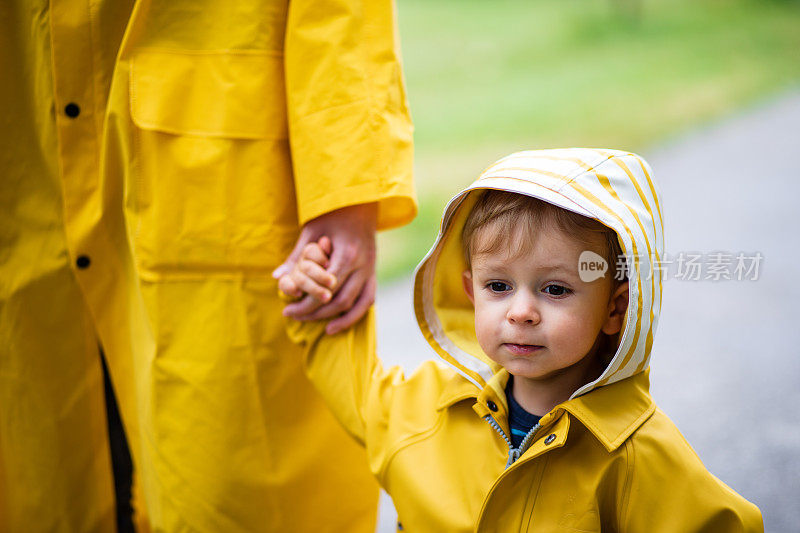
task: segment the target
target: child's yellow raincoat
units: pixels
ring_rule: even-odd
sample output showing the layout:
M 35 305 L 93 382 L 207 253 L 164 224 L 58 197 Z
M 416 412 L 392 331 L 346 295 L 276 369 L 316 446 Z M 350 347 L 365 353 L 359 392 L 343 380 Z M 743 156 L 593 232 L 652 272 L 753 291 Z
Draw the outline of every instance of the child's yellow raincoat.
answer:
M 355 328 L 334 337 L 323 337 L 320 324 L 294 326 L 297 338 L 307 343 L 307 371 L 344 426 L 366 447 L 373 473 L 393 497 L 404 531 L 536 531 L 714 532 L 763 531 L 760 511 L 709 473 L 671 421 L 657 408 L 649 394 L 648 364 L 661 303 L 660 277 L 649 275 L 651 266 L 664 252 L 662 209 L 648 164 L 634 154 L 607 150 L 571 149 L 521 152 L 499 161 L 447 205 L 438 241 L 416 271 L 415 307 L 420 329 L 446 365 L 429 361 L 407 379 L 397 367 L 385 371 L 375 357 L 370 317 Z M 540 427 L 521 454 L 510 451 L 506 402 L 504 387 L 509 375 L 482 354 L 475 337 L 473 309 L 463 290 L 460 275 L 465 268 L 460 240 L 461 228 L 481 188 L 508 190 L 536 197 L 597 220 L 616 230 L 629 261 L 630 297 L 625 326 L 615 356 L 601 376 L 541 418 Z

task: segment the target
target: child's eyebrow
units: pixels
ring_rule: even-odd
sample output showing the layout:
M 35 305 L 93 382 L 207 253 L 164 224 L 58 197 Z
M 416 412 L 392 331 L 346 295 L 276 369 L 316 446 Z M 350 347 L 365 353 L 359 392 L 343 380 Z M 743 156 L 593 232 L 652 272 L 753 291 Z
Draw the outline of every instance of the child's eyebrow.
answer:
M 570 265 L 566 263 L 546 263 L 548 264 L 538 265 L 533 270 L 543 273 L 560 273 L 573 275 L 577 275 L 577 265 Z M 499 262 L 489 264 L 475 265 L 474 270 L 478 274 L 488 275 L 498 271 L 503 272 L 505 268 L 504 262 L 498 261 Z
M 538 266 L 537 269 L 538 270 L 549 272 L 560 271 L 558 272 L 573 273 L 578 269 L 576 268 L 572 268 L 578 265 L 574 265 L 571 267 L 566 264 L 562 263 L 556 263 L 554 264 L 547 264 Z

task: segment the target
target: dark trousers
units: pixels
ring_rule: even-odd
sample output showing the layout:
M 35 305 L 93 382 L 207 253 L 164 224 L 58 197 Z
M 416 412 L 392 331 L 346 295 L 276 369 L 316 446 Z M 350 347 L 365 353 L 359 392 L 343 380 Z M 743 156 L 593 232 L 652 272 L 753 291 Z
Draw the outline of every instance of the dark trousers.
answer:
M 118 533 L 135 533 L 132 518 L 131 498 L 132 494 L 132 477 L 133 465 L 124 429 L 121 421 L 114 391 L 109 375 L 104 354 L 101 349 L 101 356 L 104 378 L 106 406 L 110 448 L 116 500 L 116 517 Z

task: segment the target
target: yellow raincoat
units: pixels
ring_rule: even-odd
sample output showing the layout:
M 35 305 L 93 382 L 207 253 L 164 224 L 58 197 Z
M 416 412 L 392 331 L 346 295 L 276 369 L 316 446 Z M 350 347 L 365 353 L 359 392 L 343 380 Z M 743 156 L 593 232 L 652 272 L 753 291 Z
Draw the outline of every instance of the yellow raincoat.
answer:
M 663 222 L 657 189 L 647 164 L 635 154 L 606 150 L 570 149 L 521 152 L 507 157 L 486 170 L 474 184 L 455 197 L 446 208 L 439 237 L 416 271 L 415 310 L 422 332 L 445 364 L 429 360 L 408 378 L 396 367 L 384 371 L 374 354 L 373 314 L 353 329 L 329 338 L 323 335 L 322 324 L 291 323 L 293 339 L 305 344 L 307 372 L 345 427 L 365 446 L 373 473 L 392 496 L 404 531 L 461 531 L 546 531 L 708 532 L 764 531 L 759 510 L 710 474 L 670 420 L 657 408 L 649 394 L 648 364 L 661 303 L 661 281 L 649 275 L 650 263 L 663 255 Z M 600 221 L 617 232 L 630 264 L 629 304 L 617 351 L 604 373 L 540 419 L 540 427 L 521 454 L 510 447 L 505 388 L 509 375 L 483 355 L 475 337 L 473 309 L 462 288 L 460 274 L 465 268 L 460 241 L 461 228 L 480 190 L 490 188 L 527 194 Z
M 360 450 L 337 425 L 306 380 L 285 332 L 271 271 L 287 256 L 303 222 L 346 205 L 378 201 L 380 229 L 407 223 L 416 212 L 411 181 L 411 130 L 399 62 L 392 1 L 363 0 L 132 1 L 16 0 L 0 5 L 4 115 L 0 192 L 0 531 L 114 531 L 114 505 L 98 344 L 106 353 L 151 527 L 158 531 L 373 531 L 377 491 Z
M 143 332 L 145 321 L 133 276 L 120 210 L 105 210 L 105 202 L 113 202 L 123 187 L 120 183 L 104 193 L 99 190 L 100 143 L 107 95 L 115 58 L 133 1 L 88 2 L 71 0 L 4 0 L 0 5 L 0 97 L 6 106 L 1 115 L 0 177 L 0 532 L 107 532 L 115 530 L 114 498 L 99 343 L 105 346 L 121 404 L 131 448 L 137 449 L 138 430 L 132 403 L 132 355 L 152 344 Z

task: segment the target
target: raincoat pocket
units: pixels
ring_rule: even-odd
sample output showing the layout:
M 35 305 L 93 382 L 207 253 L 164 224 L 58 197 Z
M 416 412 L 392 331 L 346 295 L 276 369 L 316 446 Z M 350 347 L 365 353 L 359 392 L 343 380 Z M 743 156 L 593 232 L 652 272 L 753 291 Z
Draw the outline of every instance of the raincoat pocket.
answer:
M 134 53 L 130 65 L 130 114 L 133 124 L 132 178 L 129 182 L 127 207 L 138 267 L 144 277 L 239 276 L 245 273 L 266 273 L 277 265 L 288 252 L 297 230 L 295 200 L 289 154 L 282 54 L 268 51 L 197 51 L 145 50 Z

